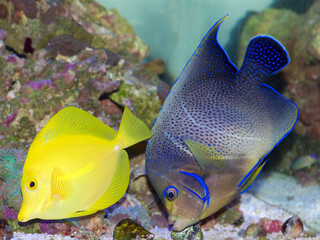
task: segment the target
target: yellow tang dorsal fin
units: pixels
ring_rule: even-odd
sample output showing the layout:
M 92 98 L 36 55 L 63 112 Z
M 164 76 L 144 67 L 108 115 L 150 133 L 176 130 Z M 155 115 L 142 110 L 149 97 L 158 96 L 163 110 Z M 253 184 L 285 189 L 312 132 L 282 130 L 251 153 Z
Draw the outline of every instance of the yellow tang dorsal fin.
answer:
M 30 148 L 29 153 L 33 153 L 39 151 L 45 144 L 50 142 L 58 138 L 66 136 L 79 135 L 87 135 L 94 136 L 105 139 L 110 140 L 114 139 L 117 135 L 115 130 L 101 122 L 100 120 L 83 110 L 73 107 L 66 107 L 53 116 L 38 134 L 34 140 Z
M 151 132 L 144 122 L 131 113 L 129 109 L 125 107 L 122 118 L 118 133 L 118 137 L 120 142 L 122 142 L 123 146 L 123 148 L 126 148 L 151 137 Z
M 68 217 L 76 217 L 88 215 L 94 213 L 98 211 L 106 208 L 112 205 L 122 198 L 125 193 L 129 184 L 130 172 L 129 160 L 127 152 L 125 150 L 121 150 L 119 155 L 113 176 L 112 180 L 108 188 L 100 198 L 88 209 L 80 212 L 75 212 Z
M 58 168 L 54 168 L 52 172 L 51 183 L 51 198 L 54 199 L 65 199 L 71 196 L 73 192 L 73 188 L 72 185 L 69 180 L 66 176 L 62 171 L 62 170 Z
M 196 159 L 199 165 L 205 174 L 205 172 L 206 172 L 213 167 L 213 166 L 218 168 L 220 171 L 224 170 L 226 164 L 225 160 L 226 160 L 224 156 L 213 148 L 213 147 L 203 144 L 191 139 L 185 139 L 184 141 L 187 146 Z

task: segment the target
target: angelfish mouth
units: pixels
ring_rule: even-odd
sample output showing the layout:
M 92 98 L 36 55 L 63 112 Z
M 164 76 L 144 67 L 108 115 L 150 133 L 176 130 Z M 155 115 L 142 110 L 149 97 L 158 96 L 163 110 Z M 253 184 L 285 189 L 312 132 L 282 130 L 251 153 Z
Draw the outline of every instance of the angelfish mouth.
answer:
M 168 224 L 171 225 L 169 226 L 173 228 L 175 224 L 177 221 L 177 219 L 175 217 L 169 216 L 168 220 Z
M 171 227 L 173 225 L 177 222 L 175 220 L 169 219 L 168 222 Z
M 179 232 L 185 229 L 187 227 L 180 221 L 179 221 L 173 217 L 169 217 L 168 222 L 170 226 L 173 231 Z

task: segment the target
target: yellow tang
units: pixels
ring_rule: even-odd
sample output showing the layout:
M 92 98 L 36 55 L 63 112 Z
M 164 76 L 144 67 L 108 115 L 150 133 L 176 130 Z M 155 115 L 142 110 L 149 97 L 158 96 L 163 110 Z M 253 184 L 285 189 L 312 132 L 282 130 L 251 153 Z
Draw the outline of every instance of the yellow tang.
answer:
M 63 219 L 88 215 L 110 206 L 119 200 L 125 193 L 128 186 L 130 172 L 128 154 L 123 149 L 151 137 L 151 133 L 147 126 L 130 112 L 128 108 L 125 108 L 118 133 L 87 112 L 74 107 L 68 107 L 63 109 L 54 116 L 50 120 L 39 133 L 34 140 L 30 148 L 24 165 L 21 186 L 23 201 L 18 217 L 19 222 L 25 222 L 35 218 L 46 219 Z

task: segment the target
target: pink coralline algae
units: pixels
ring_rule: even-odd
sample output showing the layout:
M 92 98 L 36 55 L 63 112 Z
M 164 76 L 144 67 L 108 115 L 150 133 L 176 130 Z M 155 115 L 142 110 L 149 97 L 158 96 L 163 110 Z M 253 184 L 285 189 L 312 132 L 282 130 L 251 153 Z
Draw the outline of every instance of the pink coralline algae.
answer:
M 51 221 L 44 221 L 40 223 L 39 222 L 39 227 L 41 231 L 41 232 L 49 234 L 57 234 L 70 235 L 71 231 L 71 229 L 73 226 L 73 224 L 69 222 L 64 222 L 66 223 L 60 222 L 62 223 Z
M 15 65 L 16 68 L 22 68 L 24 66 L 25 60 L 25 59 L 17 57 L 19 56 L 13 55 L 8 55 L 6 58 L 6 63 L 10 63 Z
M 7 127 L 8 128 L 9 128 L 11 123 L 13 122 L 16 117 L 18 113 L 17 109 L 16 111 L 15 111 L 11 114 L 6 117 L 2 122 L 1 124 Z
M 258 224 L 259 225 L 264 229 L 265 229 L 267 233 L 277 233 L 281 231 L 282 227 L 282 222 L 281 222 L 278 220 L 273 220 L 266 218 L 261 218 Z
M 31 81 L 25 85 L 28 86 L 35 90 L 42 90 L 43 87 L 53 87 L 53 84 L 51 80 L 49 79 L 42 79 L 44 80 L 36 81 Z

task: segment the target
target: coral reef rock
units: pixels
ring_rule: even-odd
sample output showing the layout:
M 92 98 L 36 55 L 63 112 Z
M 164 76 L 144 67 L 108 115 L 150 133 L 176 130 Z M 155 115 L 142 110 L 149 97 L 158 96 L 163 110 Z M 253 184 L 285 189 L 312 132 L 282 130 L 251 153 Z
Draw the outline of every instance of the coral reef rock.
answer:
M 180 232 L 172 231 L 171 234 L 172 239 L 177 240 L 202 240 L 203 238 L 203 236 L 200 225 L 198 222 L 197 224 L 187 227 L 187 228 Z
M 281 230 L 284 235 L 288 238 L 297 238 L 301 236 L 304 230 L 302 221 L 299 218 L 295 217 L 291 217 L 284 223 Z
M 125 220 L 121 220 L 115 228 L 114 230 L 113 237 L 114 240 L 124 240 L 141 239 L 150 240 L 154 239 L 155 236 L 135 222 L 129 219 L 123 219 Z
M 48 0 L 44 1 L 28 0 L 24 1 L 14 0 L 0 0 L 0 28 L 8 32 L 8 38 L 6 44 L 20 54 L 31 54 L 35 51 L 45 48 L 50 40 L 55 36 L 60 36 L 65 35 L 73 37 L 90 45 L 94 48 L 106 48 L 118 53 L 123 53 L 132 55 L 139 59 L 144 58 L 148 53 L 148 48 L 135 33 L 131 25 L 123 18 L 119 14 L 116 10 L 109 10 L 96 3 L 94 0 L 69 0 L 65 1 L 61 0 L 54 1 Z
M 239 226 L 243 223 L 244 219 L 243 217 L 243 213 L 240 209 L 240 198 L 238 198 L 236 199 L 216 213 L 215 214 L 216 222 L 221 223 L 226 223 L 231 224 L 235 226 Z
M 7 8 L 8 14 L 2 18 L 0 13 L 0 48 L 0 84 L 5 87 L 0 88 L 0 145 L 5 146 L 14 143 L 19 149 L 31 143 L 36 134 L 54 114 L 64 107 L 69 106 L 79 107 L 94 115 L 108 125 L 116 129 L 119 125 L 123 108 L 128 107 L 151 128 L 162 104 L 157 93 L 157 87 L 160 81 L 156 74 L 144 67 L 139 61 L 147 54 L 146 47 L 134 33 L 130 25 L 115 11 L 109 11 L 92 1 L 82 1 L 78 0 L 62 1 L 38 1 L 28 0 L 33 4 L 21 4 L 16 1 L 0 1 L 0 12 Z M 30 39 L 30 47 L 20 45 Z M 23 48 L 29 49 L 26 54 Z
M 259 225 L 257 224 L 250 224 L 245 231 L 245 236 L 250 237 L 256 238 L 260 237 L 264 237 L 267 236 L 267 232 Z
M 22 175 L 22 170 L 24 162 L 27 152 L 15 149 L 0 149 L 0 183 L 1 181 L 0 188 L 0 195 L 2 198 L 0 201 L 4 201 L 4 208 L 10 208 L 15 211 L 18 212 L 22 203 L 22 198 L 20 190 L 20 183 Z M 5 216 L 5 212 L 0 215 Z
M 0 219 L 0 239 L 7 240 L 11 239 L 13 235 L 13 233 L 9 225 L 8 226 L 8 222 L 4 219 Z
M 151 217 L 149 213 L 148 208 L 144 203 L 138 200 L 135 196 L 130 194 L 126 194 L 126 196 L 119 201 L 117 203 L 106 209 L 107 218 L 109 221 L 111 226 L 115 226 L 116 225 L 122 220 L 130 218 L 145 228 L 150 229 L 153 225 L 151 219 Z

